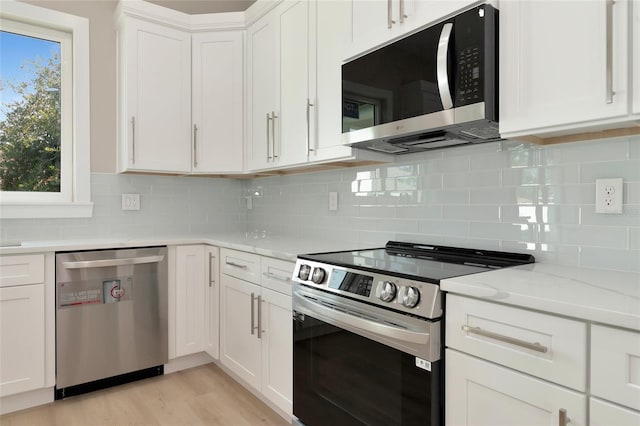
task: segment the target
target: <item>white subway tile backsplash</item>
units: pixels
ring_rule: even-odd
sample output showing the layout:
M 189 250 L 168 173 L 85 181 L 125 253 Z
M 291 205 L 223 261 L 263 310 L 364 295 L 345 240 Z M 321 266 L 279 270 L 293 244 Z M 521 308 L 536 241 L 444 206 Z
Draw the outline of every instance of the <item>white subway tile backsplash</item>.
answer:
M 640 273 L 640 250 L 606 249 L 591 247 L 582 247 L 580 255 L 580 266 L 601 269 L 605 269 L 620 270 Z
M 466 188 L 489 187 L 496 187 L 500 185 L 500 170 L 490 170 L 488 171 L 479 171 L 459 173 L 447 173 L 443 174 L 443 188 L 447 189 L 452 188 Z
M 630 159 L 623 161 L 600 162 L 588 163 L 583 163 L 581 166 L 581 182 L 586 183 L 594 183 L 596 179 L 605 178 L 622 178 L 626 181 L 636 182 L 640 181 L 640 159 Z
M 469 234 L 471 238 L 495 239 L 499 240 L 519 242 L 535 242 L 538 225 L 536 224 L 501 223 L 483 222 L 471 222 L 469 228 Z
M 540 242 L 545 243 L 611 248 L 626 249 L 628 245 L 627 240 L 627 229 L 623 227 L 612 227 L 565 225 L 544 224 L 546 225 L 541 225 Z
M 478 221 L 491 221 L 500 222 L 500 208 L 497 206 L 471 205 L 446 205 L 442 207 L 442 216 L 444 220 Z

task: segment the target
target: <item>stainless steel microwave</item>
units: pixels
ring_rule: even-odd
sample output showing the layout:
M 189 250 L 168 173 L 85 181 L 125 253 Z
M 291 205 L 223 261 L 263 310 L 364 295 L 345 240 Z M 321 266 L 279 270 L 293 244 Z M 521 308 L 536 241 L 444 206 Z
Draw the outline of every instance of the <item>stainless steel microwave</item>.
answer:
M 497 78 L 498 61 L 497 54 L 498 11 L 490 5 L 484 4 L 460 13 L 451 18 L 419 31 L 342 65 L 342 121 L 343 143 L 356 147 L 394 154 L 399 154 L 460 145 L 499 140 Z

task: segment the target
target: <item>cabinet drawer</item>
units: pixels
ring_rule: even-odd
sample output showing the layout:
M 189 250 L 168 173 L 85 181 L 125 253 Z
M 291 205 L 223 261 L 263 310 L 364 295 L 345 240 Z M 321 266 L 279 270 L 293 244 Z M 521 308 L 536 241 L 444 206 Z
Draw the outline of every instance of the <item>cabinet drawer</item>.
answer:
M 227 249 L 220 249 L 220 270 L 221 274 L 224 274 L 245 280 L 256 284 L 260 284 L 260 256 L 255 254 L 239 251 Z
M 459 350 L 571 388 L 583 391 L 586 389 L 586 360 L 587 344 L 586 335 L 587 327 L 585 323 L 483 301 L 452 295 L 447 296 L 446 318 L 446 346 Z
M 44 283 L 44 271 L 45 267 L 43 254 L 37 254 L 35 255 L 4 256 L 0 257 L 0 287 L 35 284 Z
M 640 413 L 603 401 L 594 398 L 590 398 L 590 426 L 609 426 L 613 425 L 620 426 L 636 426 L 640 425 Z
M 591 394 L 626 406 L 640 411 L 640 333 L 631 331 L 596 325 L 592 325 L 591 342 Z
M 262 286 L 287 295 L 291 295 L 291 279 L 295 265 L 295 263 L 272 258 L 262 257 L 261 273 L 262 271 L 261 282 Z

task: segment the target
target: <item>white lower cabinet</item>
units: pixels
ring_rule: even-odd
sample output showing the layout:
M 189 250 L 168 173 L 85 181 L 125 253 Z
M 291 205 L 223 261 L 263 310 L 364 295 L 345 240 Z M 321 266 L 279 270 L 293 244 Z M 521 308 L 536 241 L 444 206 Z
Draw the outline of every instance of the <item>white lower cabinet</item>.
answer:
M 44 254 L 10 255 L 0 256 L 0 414 L 6 413 L 53 401 L 53 393 L 52 389 L 55 384 L 55 282 L 54 252 Z
M 590 426 L 636 426 L 640 425 L 640 412 L 639 412 L 626 408 L 604 401 L 592 397 L 590 400 Z
M 256 280 L 252 282 L 228 274 L 238 275 L 233 269 L 227 270 L 222 264 L 220 310 L 221 315 L 220 326 L 220 358 L 223 365 L 256 390 L 284 413 L 290 415 L 292 411 L 292 310 L 290 290 L 290 278 L 294 267 L 293 263 L 265 257 L 260 257 L 261 275 L 250 274 L 243 277 Z M 239 264 L 247 255 L 233 250 L 221 249 L 221 259 L 236 259 L 230 263 Z M 247 267 L 240 270 L 251 269 Z
M 45 293 L 44 284 L 0 287 L 0 397 L 45 387 L 45 322 L 44 307 Z
M 451 349 L 446 349 L 446 411 L 445 416 L 447 425 L 488 426 L 539 425 L 563 425 L 560 419 L 563 415 L 570 419 L 570 426 L 586 425 L 586 399 L 585 395 L 474 357 Z
M 174 319 L 172 327 L 174 331 L 174 338 L 169 340 L 174 342 L 174 348 L 170 352 L 170 358 L 183 356 L 205 351 L 217 359 L 219 355 L 219 302 L 219 284 L 217 263 L 218 257 L 218 248 L 206 245 L 175 246 L 175 280 L 170 299 L 170 308 L 174 310 Z

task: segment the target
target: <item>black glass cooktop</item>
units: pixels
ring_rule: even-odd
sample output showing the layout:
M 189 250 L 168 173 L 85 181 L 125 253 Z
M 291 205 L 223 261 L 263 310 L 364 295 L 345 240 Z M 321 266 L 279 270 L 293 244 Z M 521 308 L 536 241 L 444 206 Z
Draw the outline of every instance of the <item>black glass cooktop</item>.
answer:
M 422 281 L 437 283 L 443 279 L 487 271 L 504 267 L 535 262 L 534 256 L 522 254 L 431 245 L 397 242 L 389 241 L 384 248 L 311 254 L 297 256 L 300 258 L 337 266 L 357 269 Z

